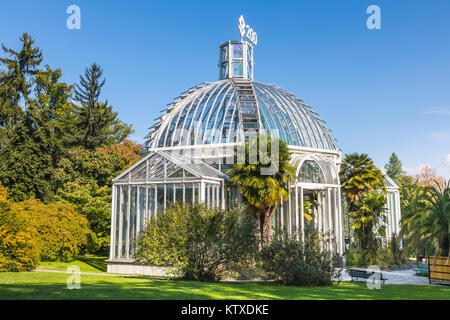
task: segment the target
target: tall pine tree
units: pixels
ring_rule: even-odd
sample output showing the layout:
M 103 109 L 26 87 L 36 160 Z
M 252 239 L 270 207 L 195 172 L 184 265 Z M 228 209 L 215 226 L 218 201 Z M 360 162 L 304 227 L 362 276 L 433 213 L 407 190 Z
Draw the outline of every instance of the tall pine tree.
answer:
M 20 112 L 15 113 L 14 108 L 4 109 L 7 120 L 15 117 L 13 126 L 2 126 L 3 133 L 7 133 L 7 140 L 4 140 L 0 152 L 0 181 L 8 187 L 11 198 L 16 201 L 25 200 L 29 198 L 37 198 L 46 202 L 51 200 L 54 190 L 53 181 L 54 169 L 62 152 L 62 138 L 64 129 L 59 128 L 68 116 L 68 106 L 71 93 L 71 87 L 60 81 L 61 75 L 61 70 L 52 70 L 47 65 L 45 70 L 38 69 L 42 56 L 40 49 L 31 45 L 35 42 L 26 33 L 21 39 L 24 46 L 19 53 L 10 49 L 3 49 L 13 57 L 13 59 L 1 58 L 3 63 L 8 62 L 9 67 L 7 73 L 6 80 L 2 79 L 3 88 L 8 89 L 2 92 L 13 92 L 9 101 L 12 106 L 17 106 Z M 14 78 L 9 76 L 15 74 Z
M 112 110 L 112 106 L 109 106 L 107 100 L 104 102 L 100 101 L 101 90 L 105 83 L 105 79 L 102 79 L 103 70 L 94 62 L 89 68 L 86 68 L 84 76 L 80 75 L 80 80 L 75 89 L 75 101 L 79 103 L 74 110 L 75 115 L 74 130 L 72 138 L 74 145 L 82 146 L 89 150 L 108 145 L 121 142 L 132 132 L 131 127 L 123 123 L 117 119 L 118 114 Z
M 57 152 L 57 145 L 48 116 L 48 113 L 41 109 L 32 101 L 28 105 L 23 117 L 18 123 L 14 129 L 14 133 L 10 142 L 5 149 L 0 164 L 0 180 L 8 189 L 12 200 L 17 201 L 22 201 L 31 198 L 37 198 L 47 202 L 51 199 L 52 193 L 52 184 L 53 169 L 55 165 L 54 156 Z
M 38 47 L 33 47 L 35 41 L 25 32 L 20 39 L 22 43 L 22 47 L 20 51 L 16 51 L 8 48 L 2 44 L 2 48 L 6 56 L 0 59 L 0 65 L 3 70 L 3 74 L 0 78 L 0 144 L 3 149 L 7 141 L 12 136 L 15 125 L 19 122 L 24 110 L 20 107 L 29 101 L 34 76 L 40 72 L 39 66 L 43 59 L 41 51 Z
M 395 180 L 398 180 L 401 176 L 406 174 L 402 167 L 402 163 L 399 159 L 397 155 L 394 153 L 390 156 L 389 162 L 385 165 L 386 173 L 388 176 Z

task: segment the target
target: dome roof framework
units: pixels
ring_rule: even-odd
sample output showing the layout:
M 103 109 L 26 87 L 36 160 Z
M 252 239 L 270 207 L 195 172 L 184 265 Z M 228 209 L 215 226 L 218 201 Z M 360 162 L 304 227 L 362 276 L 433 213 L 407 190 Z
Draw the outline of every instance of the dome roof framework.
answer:
M 242 142 L 245 135 L 245 115 L 242 110 L 242 98 L 237 87 L 237 81 L 232 79 L 226 79 L 211 83 L 203 83 L 185 92 L 173 103 L 167 108 L 151 129 L 146 146 L 151 149 L 158 148 L 187 147 L 191 146 L 225 144 Z M 300 99 L 283 89 L 275 85 L 270 85 L 255 81 L 249 81 L 256 104 L 257 110 L 256 114 L 258 118 L 256 130 L 263 130 L 278 137 L 290 146 L 301 147 L 331 151 L 339 150 L 325 125 L 324 121 L 320 119 L 318 114 Z

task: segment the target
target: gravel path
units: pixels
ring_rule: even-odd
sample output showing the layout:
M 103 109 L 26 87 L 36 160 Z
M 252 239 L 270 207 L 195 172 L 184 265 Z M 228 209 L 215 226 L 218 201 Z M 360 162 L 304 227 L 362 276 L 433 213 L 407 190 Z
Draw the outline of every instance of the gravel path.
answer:
M 414 271 L 411 268 L 406 270 L 382 271 L 382 273 L 384 278 L 386 278 L 385 284 L 403 284 L 424 285 L 430 285 L 427 277 L 416 276 Z M 340 281 L 351 281 L 351 278 L 346 270 L 342 275 Z M 365 279 L 358 279 L 358 281 L 368 281 Z
M 411 269 L 406 270 L 390 271 L 382 271 L 384 277 L 389 279 L 385 281 L 385 284 L 402 284 L 425 285 L 429 284 L 427 277 L 414 276 L 415 272 Z M 162 277 L 157 277 L 138 275 L 120 274 L 106 273 L 84 272 L 80 272 L 80 274 L 91 275 L 111 276 L 116 277 L 129 277 L 138 278 L 161 279 L 167 279 Z M 35 269 L 34 271 L 40 272 L 61 273 L 73 273 L 68 271 L 57 270 Z M 351 277 L 349 275 L 347 271 L 342 273 L 340 280 L 343 281 L 351 281 Z M 225 280 L 222 282 L 250 282 L 255 280 Z M 366 279 L 358 279 L 358 281 L 366 281 Z M 258 280 L 265 282 L 268 280 Z

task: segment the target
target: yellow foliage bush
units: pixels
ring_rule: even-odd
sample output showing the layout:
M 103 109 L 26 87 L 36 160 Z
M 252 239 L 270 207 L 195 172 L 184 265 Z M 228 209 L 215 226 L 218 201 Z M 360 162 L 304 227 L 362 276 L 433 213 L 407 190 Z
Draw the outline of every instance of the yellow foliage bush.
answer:
M 30 227 L 27 221 L 22 217 L 11 210 L 11 205 L 7 198 L 7 189 L 0 184 L 0 272 L 11 271 L 26 271 L 34 269 L 40 263 L 40 248 L 38 240 L 38 233 L 34 228 Z
M 90 232 L 87 219 L 75 211 L 70 205 L 52 203 L 47 205 L 35 199 L 25 201 L 11 204 L 11 210 L 28 222 L 30 227 L 37 231 L 37 236 L 41 253 L 41 260 L 55 260 L 59 258 L 62 250 L 64 254 L 64 260 L 69 261 L 73 259 L 75 255 L 79 253 L 79 249 L 87 244 L 88 236 Z M 63 236 L 64 238 L 64 249 L 63 246 Z

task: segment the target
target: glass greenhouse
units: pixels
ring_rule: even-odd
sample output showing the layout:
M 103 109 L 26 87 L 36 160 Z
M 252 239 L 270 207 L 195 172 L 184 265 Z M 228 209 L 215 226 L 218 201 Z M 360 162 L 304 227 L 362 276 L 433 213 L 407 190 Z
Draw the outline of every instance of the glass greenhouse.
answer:
M 145 144 L 147 154 L 143 159 L 114 179 L 113 189 L 111 247 L 108 271 L 130 273 L 152 273 L 132 264 L 136 238 L 148 219 L 158 214 L 172 203 L 204 203 L 212 207 L 226 208 L 238 205 L 241 200 L 238 190 L 227 183 L 228 178 L 225 172 L 231 168 L 234 157 L 234 147 L 240 145 L 254 133 L 265 132 L 286 142 L 292 154 L 292 164 L 297 170 L 298 182 L 290 187 L 290 197 L 288 201 L 282 201 L 272 216 L 272 225 L 291 231 L 298 229 L 303 231 L 306 219 L 313 219 L 321 232 L 332 232 L 336 239 L 332 249 L 335 254 L 342 255 L 345 249 L 344 238 L 344 226 L 339 178 L 339 165 L 341 161 L 341 153 L 324 122 L 314 110 L 302 100 L 278 86 L 254 81 L 253 46 L 245 41 L 228 41 L 219 47 L 219 81 L 199 84 L 184 92 L 167 106 L 151 128 Z M 397 233 L 400 216 L 398 188 L 389 178 L 389 230 Z

